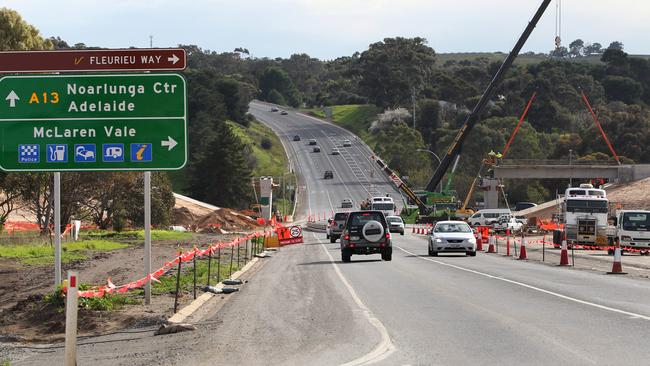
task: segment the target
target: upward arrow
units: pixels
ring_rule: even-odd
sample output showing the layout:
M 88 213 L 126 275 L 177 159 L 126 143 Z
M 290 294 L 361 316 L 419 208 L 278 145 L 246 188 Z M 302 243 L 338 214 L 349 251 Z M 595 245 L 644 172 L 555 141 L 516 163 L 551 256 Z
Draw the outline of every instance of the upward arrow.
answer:
M 11 108 L 15 107 L 16 101 L 16 100 L 20 100 L 20 99 L 16 93 L 14 92 L 16 91 L 11 90 L 11 91 L 6 98 L 6 100 L 9 100 L 9 105 Z
M 171 64 L 176 64 L 180 59 L 174 54 L 172 54 L 172 57 L 168 57 L 168 61 L 170 61 L 173 63 Z

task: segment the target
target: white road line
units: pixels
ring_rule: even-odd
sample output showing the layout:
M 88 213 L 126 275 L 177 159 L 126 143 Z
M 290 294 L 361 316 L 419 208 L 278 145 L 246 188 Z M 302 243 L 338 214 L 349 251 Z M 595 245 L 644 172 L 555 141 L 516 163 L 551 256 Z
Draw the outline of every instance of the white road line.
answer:
M 564 295 L 527 284 L 502 277 L 493 275 L 455 265 L 436 260 L 431 258 L 427 258 L 411 252 L 399 246 L 394 246 L 404 252 L 421 259 L 467 272 L 494 279 L 513 284 L 550 295 L 563 299 L 604 310 L 626 315 L 630 316 L 632 318 L 636 318 L 650 321 L 650 316 L 641 315 L 623 310 L 610 307 L 604 305 L 598 304 Z
M 321 239 L 312 233 L 313 237 L 318 241 L 330 260 L 330 261 L 341 281 L 345 286 L 355 302 L 372 325 L 379 331 L 381 340 L 377 346 L 369 353 L 351 361 L 345 363 L 340 366 L 368 365 L 380 361 L 386 358 L 395 351 L 395 347 L 391 340 L 387 330 L 383 324 L 361 300 L 354 289 L 344 276 L 337 265 Z

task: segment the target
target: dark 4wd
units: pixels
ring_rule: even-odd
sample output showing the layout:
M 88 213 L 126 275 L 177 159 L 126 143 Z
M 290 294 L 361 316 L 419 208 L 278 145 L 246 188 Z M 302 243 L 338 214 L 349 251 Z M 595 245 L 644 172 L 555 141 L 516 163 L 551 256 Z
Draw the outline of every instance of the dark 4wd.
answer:
M 324 179 L 333 179 L 333 172 L 330 170 L 326 170 L 324 173 Z
M 392 259 L 392 252 L 391 239 L 386 219 L 381 211 L 355 211 L 349 213 L 340 241 L 341 255 L 343 262 L 350 262 L 352 254 L 381 254 L 382 260 L 389 261 Z

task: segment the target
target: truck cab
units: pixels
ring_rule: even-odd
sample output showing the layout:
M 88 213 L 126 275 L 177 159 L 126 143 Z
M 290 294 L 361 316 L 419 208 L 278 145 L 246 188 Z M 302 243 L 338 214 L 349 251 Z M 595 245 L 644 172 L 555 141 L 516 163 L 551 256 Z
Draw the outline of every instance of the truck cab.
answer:
M 648 255 L 648 250 L 650 250 L 650 211 L 642 210 L 619 210 L 616 215 L 616 225 L 615 234 L 622 247 L 626 247 L 644 250 L 644 254 Z

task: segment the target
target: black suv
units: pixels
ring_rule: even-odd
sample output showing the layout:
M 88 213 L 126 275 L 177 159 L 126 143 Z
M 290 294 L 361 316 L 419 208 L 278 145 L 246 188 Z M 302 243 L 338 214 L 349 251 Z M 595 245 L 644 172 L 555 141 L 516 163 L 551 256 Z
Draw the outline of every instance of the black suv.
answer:
M 381 254 L 382 260 L 389 261 L 392 259 L 392 251 L 391 240 L 387 222 L 384 215 L 381 211 L 355 211 L 349 213 L 341 237 L 341 257 L 343 262 L 350 262 L 352 254 Z
M 333 172 L 330 170 L 326 170 L 324 173 L 324 179 L 333 179 Z

